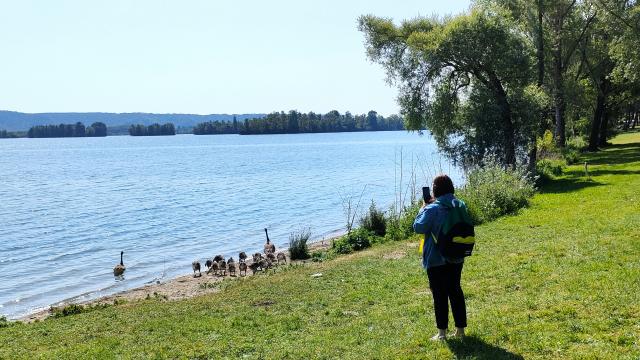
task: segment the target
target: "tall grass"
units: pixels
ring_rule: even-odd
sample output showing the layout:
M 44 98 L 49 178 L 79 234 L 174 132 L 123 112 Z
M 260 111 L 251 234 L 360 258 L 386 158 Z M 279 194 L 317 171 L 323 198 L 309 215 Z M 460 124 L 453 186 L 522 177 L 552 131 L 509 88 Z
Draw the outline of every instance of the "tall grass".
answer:
M 308 259 L 310 256 L 307 243 L 311 235 L 310 228 L 305 228 L 292 232 L 289 237 L 289 248 L 290 258 L 293 260 L 304 259 Z

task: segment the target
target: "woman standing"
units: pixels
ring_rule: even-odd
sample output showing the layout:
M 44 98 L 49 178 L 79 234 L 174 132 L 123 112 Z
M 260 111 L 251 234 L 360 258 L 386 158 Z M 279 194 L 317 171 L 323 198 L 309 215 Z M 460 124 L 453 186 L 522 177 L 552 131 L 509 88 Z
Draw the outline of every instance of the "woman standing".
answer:
M 416 233 L 425 234 L 422 256 L 422 265 L 426 269 L 433 297 L 436 322 L 438 333 L 430 339 L 435 340 L 442 340 L 446 338 L 448 325 L 448 302 L 450 302 L 456 329 L 453 336 L 463 337 L 467 321 L 464 295 L 460 283 L 462 270 L 465 258 L 448 258 L 442 255 L 436 246 L 434 238 L 439 233 L 446 219 L 450 207 L 455 202 L 457 206 L 464 206 L 463 202 L 455 198 L 453 182 L 447 175 L 438 175 L 433 182 L 433 198 L 421 208 L 414 222 L 413 226 Z

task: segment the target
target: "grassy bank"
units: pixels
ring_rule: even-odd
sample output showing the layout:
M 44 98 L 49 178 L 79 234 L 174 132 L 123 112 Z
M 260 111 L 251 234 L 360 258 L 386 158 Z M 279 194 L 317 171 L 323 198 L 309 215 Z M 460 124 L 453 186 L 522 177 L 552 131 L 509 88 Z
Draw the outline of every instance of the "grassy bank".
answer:
M 532 201 L 531 207 L 515 215 L 477 227 L 479 243 L 473 256 L 467 260 L 463 274 L 469 318 L 468 338 L 463 341 L 432 342 L 428 340 L 435 329 L 426 277 L 419 265 L 416 237 L 408 242 L 387 243 L 368 250 L 324 262 L 289 267 L 274 274 L 222 282 L 223 291 L 211 295 L 173 302 L 160 297 L 31 324 L 0 328 L 0 358 L 164 358 L 333 358 L 477 358 L 481 359 L 554 358 L 585 358 L 638 359 L 640 353 L 640 132 L 619 135 L 608 150 L 583 156 L 590 164 L 591 181 L 585 177 L 583 164 L 569 167 L 563 176 L 547 185 Z

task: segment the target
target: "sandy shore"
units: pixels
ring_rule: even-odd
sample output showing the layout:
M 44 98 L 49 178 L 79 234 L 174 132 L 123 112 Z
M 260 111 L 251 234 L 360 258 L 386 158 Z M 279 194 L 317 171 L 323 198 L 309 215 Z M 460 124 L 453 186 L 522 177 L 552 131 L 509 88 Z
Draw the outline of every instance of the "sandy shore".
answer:
M 169 301 L 174 301 L 193 297 L 220 291 L 218 287 L 214 286 L 209 286 L 221 281 L 225 278 L 239 279 L 243 278 L 236 269 L 236 276 L 215 276 L 205 273 L 204 263 L 203 268 L 202 276 L 193 278 L 193 274 L 184 275 L 162 282 L 158 282 L 131 289 L 110 295 L 103 296 L 98 298 L 86 301 L 64 301 L 56 305 L 55 308 L 62 308 L 71 304 L 86 305 L 114 304 L 120 301 L 127 302 L 133 302 L 143 300 L 148 298 L 161 297 Z M 52 315 L 52 307 L 32 313 L 19 318 L 16 320 L 29 323 L 38 320 L 43 320 Z M 309 244 L 309 252 L 327 249 L 329 248 L 333 239 L 317 241 Z M 248 270 L 246 276 L 252 276 L 251 270 Z M 294 261 L 294 263 L 303 263 L 311 260 L 304 261 Z M 287 253 L 287 263 L 289 264 L 289 257 Z

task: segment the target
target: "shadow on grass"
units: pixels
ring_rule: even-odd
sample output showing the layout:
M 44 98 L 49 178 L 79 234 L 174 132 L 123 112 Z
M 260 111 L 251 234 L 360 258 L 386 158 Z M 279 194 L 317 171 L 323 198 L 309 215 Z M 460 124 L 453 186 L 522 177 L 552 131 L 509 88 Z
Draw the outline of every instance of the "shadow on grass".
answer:
M 586 153 L 586 160 L 589 164 L 598 165 L 617 165 L 640 161 L 640 143 L 629 143 L 625 144 L 608 145 L 603 151 L 590 153 Z
M 481 339 L 475 336 L 467 336 L 463 340 L 457 339 L 451 339 L 447 340 L 447 345 L 454 354 L 456 359 L 460 359 L 471 358 L 481 360 L 500 360 L 502 359 L 517 360 L 525 359 L 522 355 L 515 354 L 504 349 L 487 343 Z
M 605 185 L 605 184 L 592 180 L 588 180 L 583 177 L 579 178 L 575 178 L 567 178 L 555 179 L 543 185 L 540 190 L 540 193 L 566 193 L 580 190 L 585 188 Z

